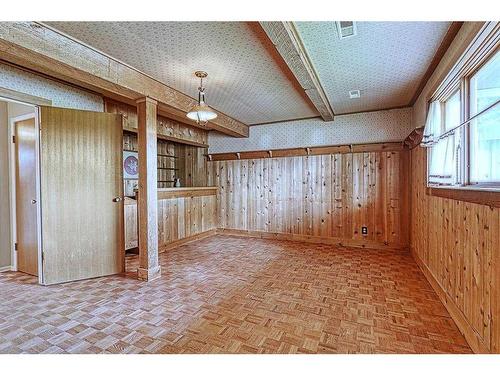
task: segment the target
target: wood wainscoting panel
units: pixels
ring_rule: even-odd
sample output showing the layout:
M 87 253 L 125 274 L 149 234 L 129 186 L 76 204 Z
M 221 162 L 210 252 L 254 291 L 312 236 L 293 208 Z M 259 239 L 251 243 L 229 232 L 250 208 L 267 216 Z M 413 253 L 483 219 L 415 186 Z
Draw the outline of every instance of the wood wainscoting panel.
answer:
M 159 245 L 160 251 L 165 251 L 169 244 L 177 241 L 195 236 L 201 233 L 216 229 L 216 218 L 215 214 L 216 206 L 216 198 L 213 194 L 206 196 L 184 197 L 177 198 L 163 199 L 158 201 L 159 228 Z
M 178 197 L 158 200 L 158 247 L 160 252 L 198 238 L 203 238 L 205 235 L 214 234 L 216 227 L 216 195 L 211 191 L 209 195 L 197 196 Z M 131 199 L 127 199 L 125 206 L 125 233 L 127 249 L 132 248 L 137 246 L 137 219 L 136 221 L 137 209 L 136 202 Z
M 477 352 L 500 352 L 500 313 L 499 309 L 500 281 L 497 276 L 500 272 L 499 252 L 500 212 L 499 208 L 427 194 L 426 179 L 426 149 L 417 146 L 411 152 L 411 205 L 412 209 L 411 220 L 411 250 L 418 262 L 425 268 L 424 273 L 436 281 L 430 284 L 439 289 L 437 294 L 446 296 L 446 305 L 457 324 L 468 340 L 472 348 Z
M 271 158 L 209 161 L 209 186 L 219 186 L 217 198 L 218 227 L 250 233 L 272 233 L 287 234 L 296 238 L 330 239 L 336 243 L 345 243 L 371 246 L 381 244 L 390 247 L 408 247 L 408 158 L 407 151 L 369 152 Z M 367 234 L 362 233 L 362 227 L 367 227 Z

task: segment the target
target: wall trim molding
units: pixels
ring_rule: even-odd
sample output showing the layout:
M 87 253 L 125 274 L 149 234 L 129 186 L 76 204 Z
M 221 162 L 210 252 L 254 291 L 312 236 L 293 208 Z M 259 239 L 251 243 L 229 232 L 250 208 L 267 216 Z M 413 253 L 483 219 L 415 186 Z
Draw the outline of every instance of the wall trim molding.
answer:
M 31 95 L 21 92 L 13 90 L 0 86 L 0 97 L 11 100 L 16 102 L 20 102 L 28 104 L 46 106 L 52 106 L 52 101 L 44 98 Z
M 423 261 L 414 250 L 410 247 L 410 253 L 419 267 L 432 288 L 436 293 L 467 342 L 475 353 L 490 353 L 487 342 L 486 344 L 479 335 L 468 322 L 466 318 L 454 302 L 448 295 Z
M 243 237 L 256 238 L 275 240 L 310 243 L 333 245 L 339 247 L 349 247 L 375 249 L 398 250 L 408 251 L 408 246 L 399 244 L 385 244 L 374 241 L 370 241 L 350 239 L 331 237 L 325 237 L 287 233 L 256 231 L 223 228 L 217 228 L 217 234 Z
M 236 160 L 243 159 L 254 159 L 280 157 L 310 156 L 319 155 L 337 154 L 370 152 L 393 151 L 406 151 L 403 142 L 386 142 L 384 143 L 349 144 L 342 145 L 320 146 L 282 149 L 265 150 L 222 153 L 207 154 L 209 161 Z
M 159 249 L 159 253 L 163 253 L 164 252 L 180 246 L 201 240 L 205 238 L 211 237 L 217 234 L 217 230 L 215 228 L 191 236 L 174 241 L 166 245 L 160 247 Z
M 420 128 L 415 128 L 406 138 L 403 142 L 404 146 L 411 150 L 412 149 L 418 146 L 421 142 L 423 137 L 424 127 L 418 127 Z
M 413 106 L 422 92 L 431 76 L 432 76 L 448 49 L 460 30 L 464 22 L 455 21 L 451 23 L 449 28 L 441 42 L 438 48 L 420 82 L 412 98 L 409 103 L 409 106 Z
M 13 267 L 9 265 L 10 266 L 6 266 L 0 267 L 0 272 L 2 272 L 13 271 Z
M 477 204 L 488 206 L 491 208 L 500 208 L 500 190 L 494 189 L 489 190 L 486 188 L 483 189 L 474 187 L 474 185 L 467 185 L 469 186 L 447 187 L 426 187 L 426 194 L 432 196 Z

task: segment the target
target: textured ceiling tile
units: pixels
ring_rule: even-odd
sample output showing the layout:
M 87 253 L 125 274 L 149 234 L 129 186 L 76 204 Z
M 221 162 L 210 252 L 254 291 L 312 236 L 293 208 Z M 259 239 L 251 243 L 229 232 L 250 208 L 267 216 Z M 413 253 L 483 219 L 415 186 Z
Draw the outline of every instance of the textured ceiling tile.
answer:
M 125 63 L 192 97 L 197 97 L 197 89 L 199 82 L 192 73 L 197 70 L 205 70 L 210 74 L 206 80 L 207 103 L 216 109 L 248 124 L 315 116 L 316 112 L 297 90 L 290 83 L 285 74 L 265 48 L 262 42 L 245 22 L 46 22 L 51 26 Z
M 357 35 L 340 40 L 335 22 L 297 22 L 296 25 L 304 45 L 330 101 L 331 106 L 336 114 L 374 110 L 408 105 L 418 85 L 449 27 L 451 22 L 357 22 Z M 361 90 L 361 99 L 349 99 L 349 90 Z

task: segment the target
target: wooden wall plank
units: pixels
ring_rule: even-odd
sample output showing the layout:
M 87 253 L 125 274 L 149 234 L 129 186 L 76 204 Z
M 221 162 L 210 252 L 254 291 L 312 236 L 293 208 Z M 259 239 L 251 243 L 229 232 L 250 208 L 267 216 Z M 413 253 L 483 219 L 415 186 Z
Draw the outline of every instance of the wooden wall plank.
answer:
M 163 252 L 180 241 L 185 241 L 212 232 L 217 228 L 216 221 L 216 195 L 207 195 L 205 196 L 190 196 L 165 199 L 159 199 L 157 207 L 158 217 L 158 251 Z M 136 218 L 137 206 L 135 200 L 127 200 L 125 205 L 126 241 L 131 244 L 137 244 L 137 225 Z
M 345 154 L 336 154 L 250 159 L 212 161 L 208 162 L 210 184 L 220 187 L 217 197 L 218 226 L 227 232 L 291 234 L 290 238 L 324 239 L 332 242 L 363 246 L 378 244 L 382 246 L 403 248 L 408 246 L 408 239 L 401 223 L 408 221 L 408 205 L 404 203 L 408 185 L 403 185 L 402 163 L 408 162 L 404 151 L 375 151 Z M 361 234 L 361 226 L 368 226 L 368 235 Z
M 432 284 L 437 290 L 452 316 L 473 349 L 477 352 L 500 352 L 500 312 L 499 308 L 500 284 L 500 238 L 500 208 L 494 206 L 480 204 L 432 195 L 426 186 L 426 149 L 416 146 L 411 152 L 410 170 L 411 174 L 411 205 L 412 211 L 410 225 L 411 236 L 410 247 L 413 254 L 423 268 L 426 275 L 433 280 Z

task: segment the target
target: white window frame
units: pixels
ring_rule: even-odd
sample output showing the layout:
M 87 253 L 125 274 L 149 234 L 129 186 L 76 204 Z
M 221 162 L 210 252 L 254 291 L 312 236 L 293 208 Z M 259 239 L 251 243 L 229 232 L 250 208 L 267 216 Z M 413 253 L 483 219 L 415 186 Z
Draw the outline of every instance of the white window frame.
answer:
M 500 26 L 498 22 L 487 22 L 452 69 L 450 71 L 438 88 L 430 98 L 429 103 L 433 101 L 439 101 L 441 105 L 441 127 L 445 130 L 445 102 L 460 89 L 461 94 L 460 97 L 460 124 L 465 124 L 457 131 L 460 131 L 462 140 L 460 152 L 458 156 L 459 167 L 457 170 L 457 179 L 456 184 L 450 185 L 439 185 L 429 181 L 432 146 L 427 149 L 427 170 L 426 179 L 428 188 L 435 188 L 473 190 L 481 190 L 496 191 L 500 192 L 500 181 L 475 183 L 471 182 L 470 159 L 470 124 L 465 122 L 470 120 L 470 87 L 469 83 L 472 76 L 478 72 L 496 53 L 500 53 Z

